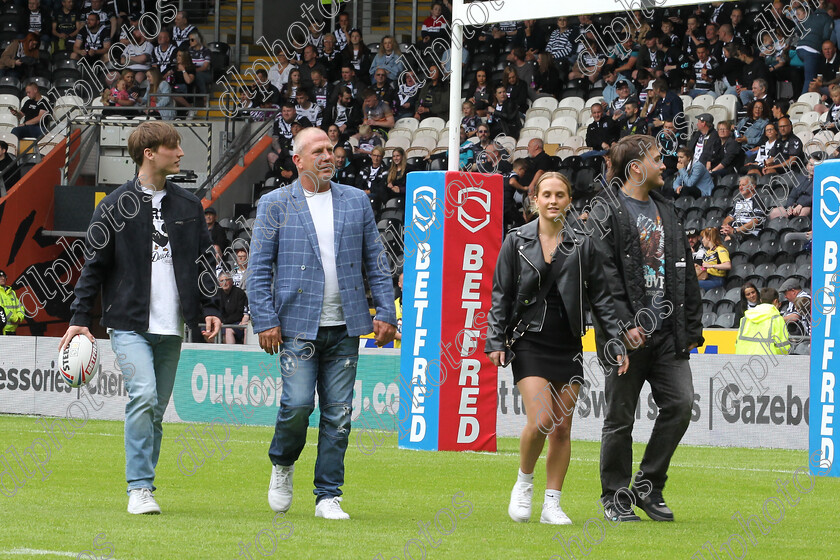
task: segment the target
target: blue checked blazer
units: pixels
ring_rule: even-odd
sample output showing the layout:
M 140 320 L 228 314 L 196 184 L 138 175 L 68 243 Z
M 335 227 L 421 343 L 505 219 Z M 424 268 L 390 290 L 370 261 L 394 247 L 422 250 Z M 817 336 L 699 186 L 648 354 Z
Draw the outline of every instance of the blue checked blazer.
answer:
M 317 235 L 300 181 L 268 193 L 259 200 L 252 236 L 248 279 L 246 285 L 254 331 L 258 333 L 279 325 L 284 340 L 298 338 L 312 340 L 316 339 L 322 306 L 325 280 Z M 366 296 L 362 272 L 366 274 L 376 309 L 375 319 L 397 325 L 392 279 L 388 272 L 387 261 L 368 196 L 357 188 L 332 182 L 336 264 L 340 294 L 348 335 L 359 336 L 372 332 L 373 324 Z

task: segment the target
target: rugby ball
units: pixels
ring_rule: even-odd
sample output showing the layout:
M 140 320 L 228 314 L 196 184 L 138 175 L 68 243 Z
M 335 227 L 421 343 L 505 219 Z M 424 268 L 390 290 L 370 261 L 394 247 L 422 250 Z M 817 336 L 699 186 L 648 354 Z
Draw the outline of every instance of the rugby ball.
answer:
M 98 346 L 84 335 L 76 334 L 61 352 L 59 358 L 59 371 L 63 376 L 66 383 L 72 387 L 79 387 L 88 383 L 98 371 Z

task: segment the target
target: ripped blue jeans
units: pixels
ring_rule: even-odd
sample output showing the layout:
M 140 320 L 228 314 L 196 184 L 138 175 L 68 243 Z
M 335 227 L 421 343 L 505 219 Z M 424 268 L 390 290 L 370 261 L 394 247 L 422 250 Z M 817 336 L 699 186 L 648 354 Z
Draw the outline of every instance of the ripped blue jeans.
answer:
M 314 476 L 316 503 L 324 498 L 341 496 L 344 479 L 344 458 L 348 443 L 351 424 L 352 402 L 358 357 L 359 336 L 348 336 L 345 325 L 331 327 L 320 327 L 315 340 L 285 339 L 280 348 L 280 364 L 283 380 L 280 408 L 278 412 L 274 436 L 269 449 L 269 457 L 274 465 L 289 466 L 297 461 L 305 445 L 310 416 L 314 409 L 316 389 L 319 398 L 320 420 L 317 453 Z

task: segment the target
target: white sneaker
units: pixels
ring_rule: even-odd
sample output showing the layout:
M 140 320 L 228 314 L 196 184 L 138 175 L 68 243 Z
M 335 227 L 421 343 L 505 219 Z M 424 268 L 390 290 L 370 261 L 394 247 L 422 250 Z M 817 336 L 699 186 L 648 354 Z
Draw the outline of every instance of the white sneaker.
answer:
M 560 506 L 559 502 L 551 501 L 547 501 L 543 505 L 540 521 L 541 523 L 557 525 L 571 525 L 572 521 L 565 513 Z
M 139 488 L 130 490 L 129 495 L 129 501 L 127 511 L 131 514 L 160 514 L 161 510 L 154 497 L 151 490 L 147 488 Z
M 532 504 L 533 484 L 524 482 L 517 481 L 512 490 L 508 512 L 511 519 L 517 522 L 528 522 L 531 515 Z
M 278 466 L 273 466 L 268 493 L 268 501 L 272 510 L 276 512 L 284 512 L 288 511 L 291 505 L 293 494 L 293 479 L 294 465 L 288 466 Z
M 343 511 L 340 505 L 341 497 L 333 497 L 331 498 L 324 498 L 316 504 L 315 515 L 317 517 L 336 520 L 350 519 L 350 515 Z

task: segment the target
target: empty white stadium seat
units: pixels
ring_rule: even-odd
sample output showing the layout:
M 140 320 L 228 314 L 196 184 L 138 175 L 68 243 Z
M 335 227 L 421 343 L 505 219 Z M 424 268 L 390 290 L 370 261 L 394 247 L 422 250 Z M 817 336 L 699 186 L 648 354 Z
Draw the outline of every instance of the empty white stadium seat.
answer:
M 819 93 L 815 92 L 806 92 L 808 93 L 801 94 L 797 100 L 797 102 L 807 103 L 811 109 L 820 103 L 821 98 Z
M 551 97 L 542 97 L 533 101 L 532 108 L 545 108 L 551 111 L 555 110 L 558 106 L 558 102 L 555 98 Z
M 412 117 L 405 117 L 396 121 L 395 128 L 407 129 L 413 131 L 419 128 L 419 121 Z
M 707 108 L 714 104 L 715 100 L 714 96 L 707 94 L 703 94 L 693 98 L 692 105 L 700 107 Z
M 559 101 L 558 107 L 574 107 L 579 111 L 585 107 L 586 101 L 579 97 L 569 97 Z

